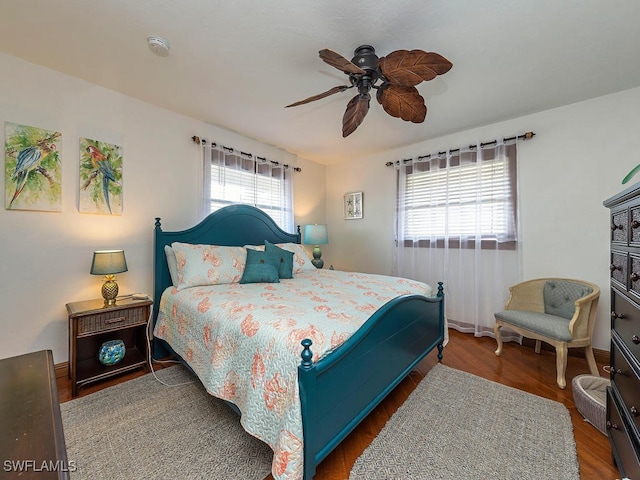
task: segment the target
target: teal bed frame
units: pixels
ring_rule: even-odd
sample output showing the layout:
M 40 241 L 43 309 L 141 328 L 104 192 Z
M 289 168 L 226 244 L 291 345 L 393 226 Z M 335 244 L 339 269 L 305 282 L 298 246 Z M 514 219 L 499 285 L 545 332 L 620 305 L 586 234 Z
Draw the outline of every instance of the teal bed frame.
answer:
M 301 347 L 301 362 L 298 373 L 304 442 L 304 480 L 312 480 L 319 463 L 391 392 L 428 353 L 437 348 L 438 360 L 442 359 L 444 335 L 444 301 L 443 284 L 439 282 L 437 296 L 404 295 L 391 300 L 374 313 L 357 332 L 332 352 L 315 363 L 311 362 L 313 346 L 311 340 L 303 340 Z M 154 273 L 154 300 L 152 326 L 156 323 L 161 295 L 171 283 L 164 247 L 174 242 L 231 246 L 260 245 L 266 240 L 275 243 L 300 243 L 300 232 L 292 234 L 282 231 L 267 214 L 256 208 L 244 205 L 230 205 L 211 214 L 196 226 L 182 231 L 164 232 L 159 218 L 155 218 Z M 153 338 L 153 358 L 159 359 L 171 354 L 184 362 L 164 340 Z

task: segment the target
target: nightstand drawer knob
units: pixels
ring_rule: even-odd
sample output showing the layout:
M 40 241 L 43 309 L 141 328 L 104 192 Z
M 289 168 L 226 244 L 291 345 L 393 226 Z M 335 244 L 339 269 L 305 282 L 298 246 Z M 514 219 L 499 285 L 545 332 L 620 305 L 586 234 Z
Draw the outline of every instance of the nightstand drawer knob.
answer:
M 638 416 L 638 409 L 634 406 L 633 405 L 630 409 L 630 413 L 635 417 L 636 416 Z
M 111 324 L 124 322 L 127 319 L 124 317 L 116 317 L 118 318 L 109 319 L 105 320 L 105 324 Z
M 614 264 L 610 264 L 610 271 L 613 272 L 617 270 L 622 270 L 622 268 L 621 266 L 617 266 Z
M 621 430 L 620 429 L 620 427 L 616 424 L 609 421 L 607 421 L 606 424 L 607 429 Z
M 640 337 L 637 335 L 633 335 L 632 338 L 632 342 L 637 345 L 638 344 L 640 344 Z
M 632 282 L 636 282 L 639 278 L 640 280 L 640 275 L 636 274 L 638 273 L 633 272 L 630 276 L 630 278 Z
M 623 319 L 624 317 L 624 315 L 620 313 L 615 312 L 617 311 L 612 311 L 611 314 L 611 318 L 614 319 Z

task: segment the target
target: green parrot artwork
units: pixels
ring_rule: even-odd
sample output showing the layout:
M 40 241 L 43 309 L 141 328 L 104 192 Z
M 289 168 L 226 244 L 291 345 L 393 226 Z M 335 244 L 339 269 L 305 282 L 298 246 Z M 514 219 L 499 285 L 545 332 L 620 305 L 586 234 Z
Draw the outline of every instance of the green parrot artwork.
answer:
M 28 210 L 61 211 L 61 164 L 59 156 L 61 144 L 61 133 L 50 131 L 34 127 L 5 122 L 5 205 L 8 210 Z

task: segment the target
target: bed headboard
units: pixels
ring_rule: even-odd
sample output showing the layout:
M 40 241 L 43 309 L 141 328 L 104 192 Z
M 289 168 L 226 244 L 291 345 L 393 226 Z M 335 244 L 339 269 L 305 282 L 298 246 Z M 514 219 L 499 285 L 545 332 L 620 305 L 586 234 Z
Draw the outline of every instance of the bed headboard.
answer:
M 177 242 L 196 244 L 204 244 L 230 246 L 263 245 L 266 240 L 272 243 L 301 243 L 300 228 L 294 234 L 285 232 L 276 224 L 272 218 L 260 209 L 247 205 L 231 205 L 218 210 L 209 215 L 197 225 L 188 229 L 180 231 L 166 232 L 161 229 L 161 218 L 155 218 L 154 243 L 154 276 L 153 299 L 154 299 L 152 325 L 155 326 L 159 308 L 160 298 L 164 290 L 171 285 L 171 280 L 164 250 L 165 246 Z

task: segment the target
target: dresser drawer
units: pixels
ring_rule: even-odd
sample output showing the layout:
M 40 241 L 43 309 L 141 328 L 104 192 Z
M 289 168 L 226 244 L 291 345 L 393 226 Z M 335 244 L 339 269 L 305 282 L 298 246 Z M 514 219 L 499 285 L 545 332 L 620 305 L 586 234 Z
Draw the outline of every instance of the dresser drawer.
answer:
M 629 254 L 629 275 L 628 288 L 630 292 L 631 292 L 640 298 L 640 256 L 636 254 Z
M 619 287 L 626 290 L 628 283 L 628 254 L 625 252 L 612 250 L 611 254 L 610 273 L 612 282 L 617 283 Z
M 611 241 L 615 243 L 622 243 L 627 244 L 628 240 L 628 215 L 626 207 L 625 209 L 616 212 L 612 212 L 611 217 Z
M 612 289 L 611 301 L 612 307 L 611 318 L 612 316 L 612 330 L 616 332 L 620 339 L 627 347 L 636 358 L 640 358 L 640 307 L 622 295 L 614 289 Z
M 629 224 L 630 236 L 629 240 L 630 244 L 640 244 L 640 205 L 630 209 L 630 222 Z
M 640 478 L 640 455 L 634 446 L 628 431 L 620 413 L 611 388 L 607 388 L 607 432 L 612 444 L 613 454 L 618 468 L 622 475 L 635 480 Z
M 102 332 L 145 323 L 148 321 L 147 314 L 148 308 L 145 306 L 109 311 L 102 313 L 95 313 L 78 318 L 78 336 L 88 335 L 97 332 Z
M 622 353 L 618 344 L 619 340 L 614 334 L 612 345 L 611 357 L 612 363 L 612 374 L 613 382 L 622 402 L 619 408 L 627 413 L 627 417 L 635 426 L 636 432 L 640 432 L 640 379 L 625 357 Z

